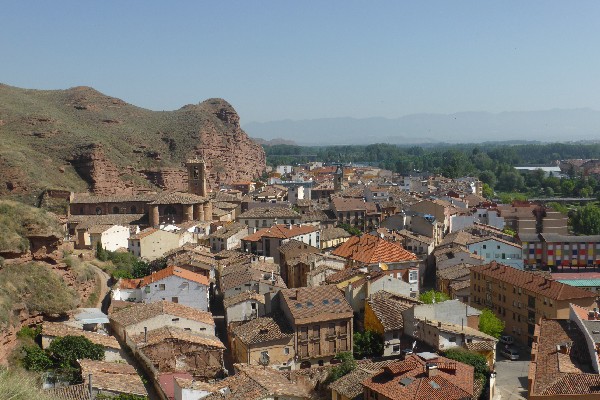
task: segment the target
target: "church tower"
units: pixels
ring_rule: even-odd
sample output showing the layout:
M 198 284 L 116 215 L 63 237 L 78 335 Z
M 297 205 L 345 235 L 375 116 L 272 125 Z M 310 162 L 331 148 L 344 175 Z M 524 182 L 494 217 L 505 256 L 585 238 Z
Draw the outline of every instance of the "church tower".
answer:
M 194 158 L 186 160 L 186 165 L 188 173 L 188 192 L 200 196 L 205 197 L 207 196 L 206 175 L 206 171 L 204 159 Z
M 335 170 L 334 183 L 334 191 L 337 192 L 342 191 L 343 189 L 344 174 L 342 165 L 338 165 L 336 171 Z

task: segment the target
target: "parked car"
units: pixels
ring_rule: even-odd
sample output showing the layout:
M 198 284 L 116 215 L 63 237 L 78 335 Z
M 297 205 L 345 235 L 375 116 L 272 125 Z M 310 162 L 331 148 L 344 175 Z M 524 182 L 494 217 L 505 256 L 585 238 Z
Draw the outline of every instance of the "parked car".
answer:
M 510 348 L 503 348 L 500 352 L 504 357 L 510 360 L 518 360 L 519 358 L 519 354 L 517 350 Z
M 500 342 L 501 342 L 505 344 L 512 345 L 514 344 L 514 339 L 512 336 L 508 335 L 503 335 L 502 337 L 501 335 Z

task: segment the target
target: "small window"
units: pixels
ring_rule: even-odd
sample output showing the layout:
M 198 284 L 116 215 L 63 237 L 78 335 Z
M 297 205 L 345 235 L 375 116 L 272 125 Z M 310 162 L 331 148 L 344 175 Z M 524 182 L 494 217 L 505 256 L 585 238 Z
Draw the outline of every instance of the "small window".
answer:
M 392 352 L 395 353 L 399 353 L 400 351 L 400 345 L 394 345 L 392 349 Z
M 289 355 L 290 354 L 290 350 L 289 347 L 284 347 L 284 349 L 283 350 L 285 355 Z
M 456 336 L 453 336 L 448 339 L 449 341 L 450 342 L 455 343 L 456 341 Z
M 159 290 L 163 291 L 167 289 L 166 288 L 165 284 L 159 284 L 158 286 Z
M 172 318 L 172 322 L 178 322 L 179 320 L 179 318 Z

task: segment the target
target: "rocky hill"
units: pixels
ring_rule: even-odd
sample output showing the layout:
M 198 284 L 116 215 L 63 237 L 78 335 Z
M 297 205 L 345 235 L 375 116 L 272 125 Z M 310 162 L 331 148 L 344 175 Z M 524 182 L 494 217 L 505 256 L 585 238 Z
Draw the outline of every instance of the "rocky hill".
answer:
M 87 87 L 77 87 L 65 90 L 27 90 L 0 84 L 0 184 L 0 196 L 16 197 L 31 203 L 44 189 L 89 190 L 99 194 L 130 193 L 159 188 L 177 190 L 185 189 L 187 184 L 183 162 L 192 155 L 205 158 L 211 188 L 221 183 L 253 179 L 265 170 L 265 156 L 261 147 L 250 139 L 240 127 L 238 115 L 231 105 L 222 99 L 210 99 L 195 105 L 187 105 L 178 110 L 158 112 L 140 108 Z

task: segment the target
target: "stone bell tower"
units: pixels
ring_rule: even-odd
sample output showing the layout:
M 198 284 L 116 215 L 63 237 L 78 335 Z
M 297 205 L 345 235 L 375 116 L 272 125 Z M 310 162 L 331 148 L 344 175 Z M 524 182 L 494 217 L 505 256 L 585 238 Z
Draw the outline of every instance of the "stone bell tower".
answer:
M 344 175 L 343 166 L 340 164 L 338 164 L 337 168 L 334 175 L 334 191 L 337 192 L 342 191 L 344 188 Z
M 205 197 L 207 196 L 206 173 L 205 163 L 203 159 L 196 158 L 186 160 L 186 165 L 188 173 L 188 192 L 200 196 Z

